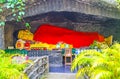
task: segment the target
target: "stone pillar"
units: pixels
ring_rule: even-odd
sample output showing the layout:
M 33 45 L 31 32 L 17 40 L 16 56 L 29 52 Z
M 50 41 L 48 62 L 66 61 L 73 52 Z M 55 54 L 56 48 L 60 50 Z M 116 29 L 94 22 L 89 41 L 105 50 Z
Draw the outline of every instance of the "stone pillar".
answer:
M 4 49 L 4 27 L 2 26 L 0 26 L 0 49 Z

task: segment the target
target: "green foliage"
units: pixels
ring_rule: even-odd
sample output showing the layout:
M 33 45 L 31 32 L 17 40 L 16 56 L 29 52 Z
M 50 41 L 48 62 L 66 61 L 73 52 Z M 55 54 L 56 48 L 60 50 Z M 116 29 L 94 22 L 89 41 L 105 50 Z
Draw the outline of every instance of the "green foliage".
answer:
M 2 57 L 5 53 L 5 51 L 0 49 L 0 57 Z
M 6 0 L 0 0 L 0 3 L 5 3 Z
M 25 69 L 27 65 L 26 63 L 21 64 L 13 63 L 11 61 L 11 55 L 7 56 L 5 55 L 5 51 L 4 50 L 0 50 L 0 79 L 21 79 L 22 76 L 22 79 L 28 79 L 28 78 L 23 72 L 24 68 Z
M 109 48 L 105 49 L 101 49 L 101 52 L 100 52 L 96 50 L 86 50 L 82 52 L 74 59 L 72 64 L 71 71 L 72 71 L 76 69 L 76 67 L 79 67 L 79 69 L 76 75 L 76 78 L 80 78 L 78 77 L 82 76 L 86 74 L 90 79 L 119 79 L 120 77 L 120 44 L 118 43 L 116 43 Z
M 25 11 L 25 0 L 0 0 L 0 26 L 4 26 L 5 24 L 6 17 L 12 14 L 14 19 L 15 18 L 18 20 L 16 21 L 21 21 L 21 18 L 22 20 L 24 13 L 25 15 L 24 9 Z M 8 9 L 9 13 L 6 13 Z
M 90 48 L 94 48 L 103 49 L 110 47 L 106 44 L 108 43 L 102 42 L 94 41 L 93 44 L 90 45 Z
M 120 7 L 120 0 L 116 0 L 118 7 L 119 9 Z
M 5 22 L 4 21 L 0 21 L 0 26 L 4 26 L 5 24 Z
M 32 28 L 31 27 L 29 23 L 25 23 L 26 28 L 28 29 Z

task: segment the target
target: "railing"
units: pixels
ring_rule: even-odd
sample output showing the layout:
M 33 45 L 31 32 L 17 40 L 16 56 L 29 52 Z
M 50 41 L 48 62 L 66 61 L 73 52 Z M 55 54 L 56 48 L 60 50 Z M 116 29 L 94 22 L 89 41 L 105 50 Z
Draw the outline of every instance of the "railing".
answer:
M 34 58 L 30 58 L 30 59 L 34 60 L 33 64 L 32 64 L 24 70 L 24 74 L 25 73 L 28 75 L 29 79 L 40 79 L 41 77 L 49 72 L 49 61 L 48 56 L 41 56 L 43 57 Z

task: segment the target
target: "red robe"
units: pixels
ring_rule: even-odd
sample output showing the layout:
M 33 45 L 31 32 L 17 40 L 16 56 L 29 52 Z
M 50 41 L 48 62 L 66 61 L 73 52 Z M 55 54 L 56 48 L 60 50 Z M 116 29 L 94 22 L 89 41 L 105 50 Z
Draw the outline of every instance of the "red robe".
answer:
M 35 32 L 34 35 L 34 40 L 36 41 L 45 42 L 49 44 L 57 44 L 59 42 L 63 42 L 68 44 L 72 44 L 74 48 L 77 48 L 89 46 L 91 44 L 96 40 L 101 42 L 104 41 L 104 36 L 101 35 L 97 32 L 79 32 L 75 31 L 60 27 L 46 24 L 41 25 Z

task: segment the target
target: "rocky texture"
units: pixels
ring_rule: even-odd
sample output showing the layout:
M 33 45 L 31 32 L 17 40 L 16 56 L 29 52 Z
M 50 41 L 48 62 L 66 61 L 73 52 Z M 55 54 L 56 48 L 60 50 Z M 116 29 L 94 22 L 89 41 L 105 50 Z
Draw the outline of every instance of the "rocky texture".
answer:
M 4 27 L 0 26 L 0 49 L 4 49 Z
M 9 46 L 13 46 L 14 39 L 15 39 L 13 34 L 14 30 L 14 26 L 10 24 L 6 24 L 5 28 L 5 32 L 3 34 L 5 35 L 4 40 L 5 38 L 5 48 L 7 48 Z
M 120 19 L 120 12 L 115 5 L 110 4 L 106 2 L 104 1 L 106 0 L 32 0 L 35 1 L 35 2 L 28 5 L 27 3 L 26 8 L 26 13 L 24 17 L 26 17 L 38 15 L 40 14 L 49 12 L 54 11 L 60 12 L 64 11 L 73 12 L 83 13 L 87 14 L 98 15 L 107 17 L 116 18 Z M 13 19 L 11 18 L 12 14 L 9 18 L 8 16 L 8 20 L 9 20 Z

